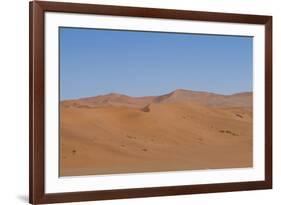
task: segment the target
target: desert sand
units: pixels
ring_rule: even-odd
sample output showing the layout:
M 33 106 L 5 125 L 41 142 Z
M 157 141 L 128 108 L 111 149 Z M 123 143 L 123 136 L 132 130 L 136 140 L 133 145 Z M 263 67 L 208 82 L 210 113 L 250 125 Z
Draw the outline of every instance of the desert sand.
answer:
M 60 106 L 60 176 L 108 174 L 170 171 L 212 169 L 233 168 L 252 167 L 253 163 L 252 148 L 253 141 L 252 136 L 252 93 L 247 92 L 230 95 L 221 95 L 213 93 L 192 91 L 180 89 L 162 96 L 132 97 L 115 93 L 93 97 L 71 100 L 61 101 Z

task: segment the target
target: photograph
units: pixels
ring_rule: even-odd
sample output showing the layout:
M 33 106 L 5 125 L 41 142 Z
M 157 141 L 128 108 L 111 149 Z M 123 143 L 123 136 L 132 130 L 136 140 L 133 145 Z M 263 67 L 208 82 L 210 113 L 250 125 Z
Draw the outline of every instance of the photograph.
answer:
M 102 29 L 71 27 L 59 27 L 59 176 L 73 176 L 183 171 L 191 171 L 215 169 L 226 169 L 249 168 L 253 167 L 253 36 L 217 35 L 210 35 L 206 34 Z
M 32 1 L 29 4 L 29 181 L 29 202 L 33 204 L 43 204 L 167 196 L 272 189 L 272 62 L 272 33 L 273 15 L 213 11 L 209 10 L 192 10 L 150 7 L 124 6 L 83 3 Z

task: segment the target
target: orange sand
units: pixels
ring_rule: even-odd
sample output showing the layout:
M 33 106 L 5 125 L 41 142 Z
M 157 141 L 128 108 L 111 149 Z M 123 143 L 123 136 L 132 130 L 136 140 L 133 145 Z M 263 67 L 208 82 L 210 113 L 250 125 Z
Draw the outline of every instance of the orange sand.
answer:
M 112 94 L 95 97 L 61 102 L 60 109 L 60 175 L 65 176 L 125 173 L 188 170 L 230 168 L 251 167 L 253 163 L 252 152 L 252 93 L 244 93 L 228 96 L 182 90 L 178 90 L 169 94 L 161 96 L 137 98 L 116 94 Z

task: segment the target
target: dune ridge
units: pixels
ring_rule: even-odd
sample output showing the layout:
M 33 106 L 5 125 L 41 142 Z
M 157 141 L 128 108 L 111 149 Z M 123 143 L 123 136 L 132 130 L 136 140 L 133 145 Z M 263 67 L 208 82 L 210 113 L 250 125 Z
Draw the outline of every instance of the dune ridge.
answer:
M 78 105 L 88 107 L 115 106 L 134 107 L 138 107 L 140 108 L 152 103 L 169 103 L 188 102 L 192 102 L 208 106 L 217 107 L 252 107 L 252 93 L 248 92 L 238 93 L 230 95 L 224 95 L 207 92 L 200 92 L 188 90 L 180 89 L 171 92 L 170 93 L 158 96 L 132 97 L 127 95 L 116 93 L 110 93 L 105 95 L 101 95 L 93 97 L 89 97 L 72 100 L 66 100 L 61 102 L 65 106 L 72 106 L 74 107 Z
M 92 97 L 64 101 L 60 103 L 60 176 L 108 174 L 169 171 L 251 167 L 253 166 L 252 147 L 252 93 L 247 92 L 230 95 L 223 95 L 179 89 L 165 95 L 141 97 L 132 97 L 116 93 Z

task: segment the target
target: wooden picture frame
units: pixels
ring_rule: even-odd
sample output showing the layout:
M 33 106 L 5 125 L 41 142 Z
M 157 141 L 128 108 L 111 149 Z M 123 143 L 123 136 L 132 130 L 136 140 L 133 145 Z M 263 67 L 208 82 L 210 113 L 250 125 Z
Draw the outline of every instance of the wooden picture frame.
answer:
M 29 55 L 30 69 L 30 120 L 29 159 L 30 163 L 29 168 L 29 197 L 30 203 L 35 204 L 83 201 L 145 197 L 176 195 L 206 193 L 266 189 L 272 189 L 272 17 L 268 16 L 237 14 L 207 12 L 144 8 L 112 6 L 85 4 L 34 1 L 29 4 L 30 14 L 30 33 L 29 37 L 30 47 Z M 122 189 L 55 193 L 45 193 L 45 162 L 44 164 L 45 157 L 45 110 L 45 100 L 47 96 L 45 94 L 45 59 L 44 55 L 45 51 L 44 36 L 45 12 L 62 12 L 80 14 L 91 14 L 117 16 L 183 20 L 188 20 L 214 22 L 237 23 L 260 25 L 265 26 L 265 48 L 264 52 L 265 60 L 265 126 L 265 131 L 264 136 L 265 142 L 264 146 L 265 152 L 265 163 L 264 167 L 265 179 L 260 181 L 251 181 L 224 183 L 201 184 L 191 185 L 167 186 L 143 188 Z

